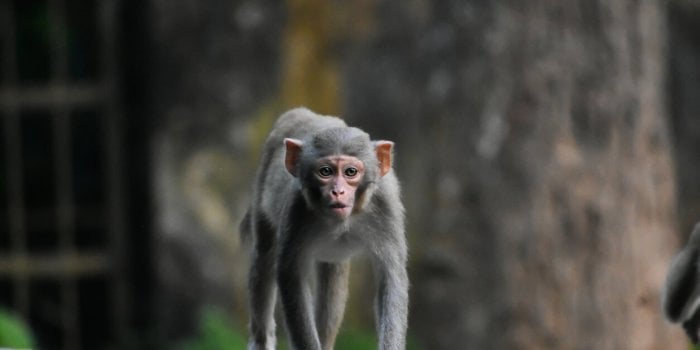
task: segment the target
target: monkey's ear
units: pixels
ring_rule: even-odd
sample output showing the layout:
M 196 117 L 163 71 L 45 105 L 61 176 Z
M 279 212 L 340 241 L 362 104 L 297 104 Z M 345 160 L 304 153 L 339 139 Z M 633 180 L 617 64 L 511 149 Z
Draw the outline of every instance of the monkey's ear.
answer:
M 285 138 L 284 141 L 286 153 L 285 154 L 285 165 L 286 169 L 289 173 L 295 177 L 298 177 L 297 171 L 298 167 L 297 167 L 300 156 L 302 150 L 303 142 L 297 139 L 289 138 Z
M 392 151 L 394 143 L 390 141 L 381 140 L 374 142 L 376 156 L 379 162 L 380 177 L 382 177 L 387 174 L 390 170 L 392 166 Z

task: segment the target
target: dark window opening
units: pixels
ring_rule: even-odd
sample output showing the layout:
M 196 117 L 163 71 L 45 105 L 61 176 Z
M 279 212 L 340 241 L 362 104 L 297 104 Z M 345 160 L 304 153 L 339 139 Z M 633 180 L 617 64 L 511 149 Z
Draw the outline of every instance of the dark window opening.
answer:
M 34 83 L 46 83 L 50 77 L 50 33 L 48 13 L 48 5 L 46 0 L 27 1 L 25 0 L 15 0 L 11 2 L 15 12 L 15 21 L 17 69 L 17 75 L 19 79 L 23 84 Z

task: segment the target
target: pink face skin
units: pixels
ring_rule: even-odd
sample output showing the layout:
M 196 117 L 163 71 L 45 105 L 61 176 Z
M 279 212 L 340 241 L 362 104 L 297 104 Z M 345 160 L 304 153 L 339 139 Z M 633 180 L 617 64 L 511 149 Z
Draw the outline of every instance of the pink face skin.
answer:
M 351 215 L 355 201 L 356 191 L 364 175 L 364 164 L 357 158 L 345 155 L 336 155 L 322 158 L 318 160 L 314 174 L 321 183 L 322 194 L 330 212 L 335 216 L 341 219 L 346 219 Z

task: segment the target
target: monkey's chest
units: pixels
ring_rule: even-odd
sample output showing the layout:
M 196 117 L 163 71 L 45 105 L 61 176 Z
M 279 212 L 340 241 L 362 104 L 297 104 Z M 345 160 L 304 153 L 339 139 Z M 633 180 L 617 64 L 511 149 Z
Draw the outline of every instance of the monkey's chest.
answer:
M 314 258 L 319 261 L 328 262 L 344 262 L 360 253 L 362 251 L 362 247 L 359 243 L 352 239 L 351 235 L 347 234 L 344 234 L 337 238 L 329 237 L 322 237 L 315 242 L 313 249 Z

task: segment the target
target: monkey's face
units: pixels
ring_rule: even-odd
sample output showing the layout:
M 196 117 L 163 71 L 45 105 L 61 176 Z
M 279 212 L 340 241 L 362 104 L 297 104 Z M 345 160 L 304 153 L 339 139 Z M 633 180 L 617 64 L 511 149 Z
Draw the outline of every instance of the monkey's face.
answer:
M 335 155 L 318 159 L 314 167 L 314 171 L 313 176 L 319 186 L 320 194 L 320 198 L 319 209 L 334 217 L 341 219 L 345 219 L 349 217 L 353 211 L 357 190 L 365 176 L 365 170 L 364 163 L 359 159 L 355 157 L 346 155 Z

